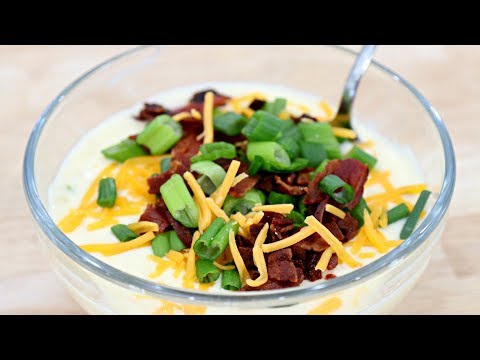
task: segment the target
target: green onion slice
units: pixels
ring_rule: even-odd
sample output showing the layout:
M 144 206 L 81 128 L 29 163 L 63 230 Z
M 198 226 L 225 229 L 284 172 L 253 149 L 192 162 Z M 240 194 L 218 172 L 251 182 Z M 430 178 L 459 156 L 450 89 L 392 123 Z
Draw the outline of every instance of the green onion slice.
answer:
M 209 195 L 213 193 L 222 183 L 226 175 L 225 170 L 219 165 L 211 161 L 201 161 L 191 165 L 191 170 L 203 175 L 198 179 L 198 182 L 202 188 L 205 193 Z
M 120 242 L 126 242 L 137 238 L 138 236 L 135 232 L 128 228 L 128 226 L 123 224 L 119 224 L 112 226 L 111 229 L 112 232 Z
M 415 205 L 404 226 L 400 234 L 400 239 L 404 240 L 408 238 L 412 234 L 417 223 L 431 193 L 430 191 L 424 189 L 420 195 Z
M 182 126 L 171 117 L 168 115 L 160 115 L 147 125 L 143 131 L 137 137 L 137 143 L 148 147 L 153 155 L 160 155 L 166 152 L 171 148 L 179 141 L 183 134 Z
M 160 192 L 167 207 L 173 218 L 189 228 L 194 228 L 198 227 L 198 209 L 182 177 L 175 173 L 167 182 L 160 187 Z
M 218 268 L 214 265 L 212 261 L 201 259 L 196 260 L 196 277 L 200 283 L 210 283 L 216 281 L 220 276 L 220 272 Z
M 408 207 L 404 204 L 402 203 L 393 208 L 387 212 L 388 219 L 388 223 L 389 225 L 396 222 L 409 216 L 410 212 Z
M 127 160 L 131 158 L 148 155 L 147 154 L 144 149 L 133 140 L 129 139 L 126 139 L 117 144 L 102 150 L 102 153 L 106 158 L 114 160 L 122 163 Z
M 100 180 L 97 200 L 97 204 L 101 207 L 106 208 L 112 208 L 115 204 L 117 193 L 115 179 L 111 178 L 105 178 Z
M 327 194 L 340 204 L 345 204 L 350 203 L 353 199 L 354 195 L 354 191 L 352 186 L 351 186 L 335 175 L 329 175 L 322 179 L 319 185 L 321 191 Z
M 355 146 L 346 154 L 345 158 L 351 158 L 356 159 L 369 166 L 369 170 L 372 170 L 375 166 L 377 162 L 377 159 L 363 150 L 356 146 Z

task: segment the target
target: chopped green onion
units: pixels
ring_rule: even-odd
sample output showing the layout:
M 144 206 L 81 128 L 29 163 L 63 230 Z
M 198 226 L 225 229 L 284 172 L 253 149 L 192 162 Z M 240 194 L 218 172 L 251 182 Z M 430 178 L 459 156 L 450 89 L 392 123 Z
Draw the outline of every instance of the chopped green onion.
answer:
M 123 224 L 119 224 L 112 226 L 111 229 L 112 232 L 120 242 L 126 242 L 137 238 L 138 236 L 135 232 L 128 228 L 128 226 Z
M 230 221 L 225 224 L 215 236 L 212 240 L 209 245 L 209 257 L 206 259 L 214 261 L 224 252 L 226 248 L 229 244 L 229 234 L 232 229 L 236 236 L 238 232 L 239 228 L 239 224 L 235 221 Z
M 165 256 L 171 249 L 170 242 L 170 236 L 169 232 L 165 232 L 167 233 L 162 233 L 157 235 L 153 240 L 151 244 L 152 250 L 154 254 L 155 255 L 161 257 Z
M 294 196 L 282 194 L 274 191 L 271 191 L 268 196 L 267 201 L 270 204 L 292 204 L 296 201 Z
M 309 163 L 309 159 L 300 158 L 296 158 L 292 163 L 291 161 L 291 165 L 285 168 L 279 169 L 272 169 L 272 171 L 281 172 L 296 172 L 304 169 L 308 167 Z
M 245 215 L 249 212 L 258 204 L 265 204 L 266 197 L 262 191 L 256 189 L 252 189 L 245 193 L 243 197 L 239 198 L 235 198 L 229 195 L 225 199 L 223 207 L 224 212 L 229 216 L 235 213 L 239 212 Z
M 250 141 L 272 141 L 276 139 L 280 135 L 282 130 L 286 126 L 285 122 L 279 119 L 275 116 L 265 111 L 259 110 L 251 117 L 247 124 L 242 130 L 242 134 Z
M 101 180 L 100 179 L 98 192 L 97 203 L 100 207 L 107 208 L 112 208 L 115 204 L 116 199 L 117 195 L 115 179 L 111 178 L 105 178 Z
M 264 165 L 264 161 L 263 158 L 257 155 L 255 155 L 253 159 L 253 161 L 251 161 L 249 165 L 248 172 L 251 176 L 255 176 L 262 167 Z
M 388 217 L 388 223 L 389 225 L 396 222 L 409 216 L 410 212 L 408 208 L 405 204 L 402 203 L 388 211 L 387 215 Z
M 164 160 L 163 158 L 160 164 L 161 172 L 163 173 L 167 171 L 171 168 L 171 158 L 165 158 Z
M 272 102 L 268 102 L 263 106 L 262 110 L 271 113 L 276 116 L 286 109 L 287 104 L 287 100 L 283 98 L 277 98 Z
M 256 156 L 263 158 L 264 164 L 264 169 L 280 169 L 287 168 L 291 165 L 291 161 L 289 156 L 285 149 L 282 146 L 275 142 L 249 142 L 247 146 L 247 157 L 249 161 L 253 161 Z
M 165 203 L 172 217 L 188 228 L 194 228 L 198 227 L 198 209 L 182 177 L 175 173 L 169 180 L 160 187 L 160 192 Z
M 198 259 L 196 262 L 196 277 L 200 283 L 210 283 L 216 281 L 220 276 L 220 272 L 218 268 L 210 261 L 202 259 Z
M 137 137 L 137 143 L 148 147 L 153 155 L 160 155 L 166 152 L 171 148 L 179 141 L 183 134 L 182 126 L 171 117 L 168 115 L 160 115 L 147 125 L 143 131 Z
M 200 148 L 201 155 L 197 155 L 191 158 L 191 163 L 194 163 L 202 161 L 213 161 L 221 158 L 230 159 L 235 158 L 236 154 L 236 150 L 234 145 L 229 143 L 223 142 L 213 142 L 215 143 L 203 144 Z
M 300 150 L 300 146 L 297 141 L 292 138 L 288 137 L 282 137 L 276 141 L 279 144 L 285 149 L 292 160 L 299 156 Z
M 327 194 L 340 204 L 345 204 L 350 203 L 353 199 L 354 195 L 354 191 L 352 186 L 343 181 L 342 179 L 335 175 L 329 175 L 322 179 L 319 185 L 321 191 Z
M 221 285 L 223 289 L 233 291 L 237 291 L 241 289 L 242 285 L 242 284 L 238 270 L 235 268 L 236 269 L 229 270 L 225 270 L 222 274 Z
M 283 121 L 285 122 L 285 126 L 282 130 L 282 137 L 287 137 L 292 139 L 298 142 L 302 139 L 302 135 L 297 125 L 291 120 L 286 120 L 288 121 Z
M 210 245 L 213 239 L 219 232 L 222 229 L 226 222 L 221 218 L 216 218 L 210 225 L 195 243 L 193 247 L 195 254 L 202 259 L 207 259 L 211 258 L 211 252 Z
M 298 127 L 303 137 L 306 142 L 322 144 L 325 148 L 328 159 L 332 159 L 341 158 L 341 154 L 338 140 L 333 133 L 330 123 L 318 123 L 300 123 Z
M 170 231 L 169 234 L 169 239 L 170 249 L 175 251 L 179 252 L 185 249 L 186 249 L 186 247 L 179 237 L 175 231 Z
M 314 177 L 319 173 L 324 171 L 327 165 L 330 160 L 326 159 L 325 160 L 321 162 L 321 163 L 313 173 L 313 177 Z
M 102 153 L 106 158 L 114 160 L 122 163 L 123 162 L 131 158 L 148 155 L 147 154 L 144 149 L 133 140 L 129 139 L 126 139 L 117 144 L 102 150 Z
M 358 221 L 359 227 L 359 228 L 363 227 L 364 223 L 364 209 L 366 209 L 370 214 L 370 210 L 368 207 L 363 197 L 358 204 L 350 211 L 350 214 Z
M 355 146 L 346 154 L 345 158 L 351 158 L 356 159 L 367 165 L 371 171 L 375 166 L 377 162 L 377 159 L 363 150 L 356 146 Z
M 211 161 L 201 161 L 191 165 L 191 170 L 203 175 L 198 179 L 199 186 L 200 185 L 203 191 L 208 195 L 212 194 L 222 183 L 226 175 L 225 170 L 219 165 Z
M 242 129 L 247 123 L 247 119 L 243 116 L 233 112 L 226 112 L 228 113 L 219 114 L 214 117 L 214 129 L 223 133 L 229 136 L 236 136 L 240 134 Z
M 327 156 L 325 148 L 322 144 L 303 141 L 300 142 L 301 154 L 302 158 L 305 158 L 309 160 L 308 167 L 317 167 L 325 160 Z
M 421 193 L 417 201 L 402 230 L 400 234 L 400 239 L 404 240 L 408 238 L 412 234 L 417 223 L 424 208 L 431 193 L 430 191 L 424 189 Z
M 304 225 L 305 218 L 301 213 L 294 210 L 293 210 L 289 213 L 291 214 L 286 215 L 286 217 L 293 220 L 294 222 L 295 227 L 303 227 Z

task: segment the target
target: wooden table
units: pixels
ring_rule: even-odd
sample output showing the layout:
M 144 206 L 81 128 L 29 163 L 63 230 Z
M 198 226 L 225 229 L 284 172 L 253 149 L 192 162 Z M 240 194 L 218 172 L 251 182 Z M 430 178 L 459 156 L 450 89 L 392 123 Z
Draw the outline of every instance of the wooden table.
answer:
M 126 46 L 0 46 L 0 163 L 2 167 L 0 181 L 1 196 L 0 207 L 0 234 L 2 250 L 0 254 L 0 314 L 80 314 L 84 313 L 63 288 L 39 252 L 30 213 L 27 207 L 21 183 L 22 160 L 27 138 L 40 113 L 61 89 L 88 69 L 107 58 L 130 47 Z M 395 314 L 480 314 L 480 195 L 478 178 L 480 170 L 478 117 L 480 113 L 480 46 L 381 46 L 376 58 L 401 74 L 418 88 L 436 107 L 445 120 L 454 142 L 458 164 L 457 184 L 449 218 L 442 241 L 435 249 L 431 263 L 419 283 L 404 302 L 396 309 Z

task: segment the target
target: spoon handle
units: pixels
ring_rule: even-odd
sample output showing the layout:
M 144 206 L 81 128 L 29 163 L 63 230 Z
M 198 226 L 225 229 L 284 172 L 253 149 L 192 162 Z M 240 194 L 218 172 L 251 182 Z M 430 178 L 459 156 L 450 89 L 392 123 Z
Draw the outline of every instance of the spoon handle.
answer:
M 350 128 L 350 115 L 358 86 L 362 77 L 368 68 L 373 58 L 377 45 L 364 45 L 358 55 L 347 79 L 339 108 L 338 113 L 334 122 L 341 126 Z

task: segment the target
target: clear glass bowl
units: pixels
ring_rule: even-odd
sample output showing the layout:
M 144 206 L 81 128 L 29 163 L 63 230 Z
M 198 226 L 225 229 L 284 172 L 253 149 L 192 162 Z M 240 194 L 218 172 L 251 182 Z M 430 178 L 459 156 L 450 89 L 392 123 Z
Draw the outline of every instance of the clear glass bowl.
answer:
M 144 301 L 170 305 L 168 312 L 181 313 L 206 313 L 301 314 L 314 304 L 322 305 L 335 297 L 346 299 L 336 313 L 387 313 L 402 300 L 421 275 L 442 232 L 455 181 L 455 159 L 451 140 L 438 113 L 416 89 L 398 75 L 375 61 L 360 86 L 354 110 L 354 116 L 395 143 L 407 146 L 417 157 L 429 188 L 435 192 L 435 204 L 409 239 L 386 255 L 364 267 L 336 279 L 314 283 L 310 286 L 269 292 L 216 294 L 162 286 L 115 269 L 82 250 L 60 231 L 49 215 L 47 203 L 48 189 L 66 155 L 85 133 L 111 114 L 140 102 L 159 92 L 180 86 L 209 82 L 257 82 L 283 85 L 322 97 L 332 104 L 338 104 L 346 77 L 356 54 L 340 47 L 326 46 L 160 46 L 137 48 L 119 55 L 96 67 L 75 81 L 56 97 L 41 116 L 33 130 L 27 146 L 24 162 L 24 187 L 42 245 L 54 269 L 78 302 L 88 312 L 94 314 L 145 313 Z

